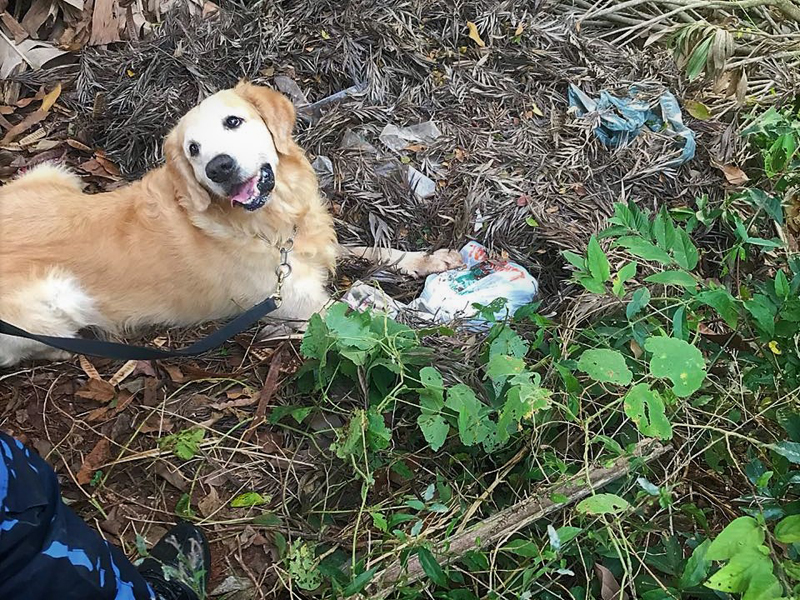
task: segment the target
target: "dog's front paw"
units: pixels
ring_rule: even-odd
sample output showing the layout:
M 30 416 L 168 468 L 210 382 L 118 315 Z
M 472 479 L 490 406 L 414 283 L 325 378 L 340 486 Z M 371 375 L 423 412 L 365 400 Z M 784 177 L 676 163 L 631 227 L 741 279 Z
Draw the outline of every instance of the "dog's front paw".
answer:
M 420 278 L 431 274 L 438 273 L 448 270 L 458 268 L 464 265 L 463 259 L 457 250 L 441 249 L 429 254 L 421 252 L 411 253 L 400 263 L 400 270 L 411 277 Z
M 291 322 L 273 322 L 264 326 L 258 334 L 256 338 L 256 342 L 264 342 L 268 341 L 292 339 L 298 337 L 302 337 L 304 326 Z

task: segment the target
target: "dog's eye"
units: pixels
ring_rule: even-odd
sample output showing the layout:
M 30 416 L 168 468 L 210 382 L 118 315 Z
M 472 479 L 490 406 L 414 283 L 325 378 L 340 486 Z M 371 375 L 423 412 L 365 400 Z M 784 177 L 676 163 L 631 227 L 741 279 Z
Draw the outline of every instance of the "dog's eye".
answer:
M 239 117 L 235 116 L 228 116 L 224 121 L 224 127 L 227 129 L 235 129 L 239 127 L 243 123 L 243 119 Z
M 190 156 L 194 157 L 198 155 L 199 153 L 199 145 L 193 142 L 189 144 L 188 148 Z

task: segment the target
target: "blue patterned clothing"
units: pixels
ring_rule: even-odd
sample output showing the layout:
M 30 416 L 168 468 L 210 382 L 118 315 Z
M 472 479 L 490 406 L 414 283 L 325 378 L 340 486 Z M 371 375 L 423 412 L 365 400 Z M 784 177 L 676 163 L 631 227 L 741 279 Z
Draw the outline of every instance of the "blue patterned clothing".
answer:
M 107 542 L 62 502 L 56 474 L 41 458 L 15 439 L 0 432 L 0 598 L 4 600 L 155 600 L 155 595 L 145 580 L 120 550 Z

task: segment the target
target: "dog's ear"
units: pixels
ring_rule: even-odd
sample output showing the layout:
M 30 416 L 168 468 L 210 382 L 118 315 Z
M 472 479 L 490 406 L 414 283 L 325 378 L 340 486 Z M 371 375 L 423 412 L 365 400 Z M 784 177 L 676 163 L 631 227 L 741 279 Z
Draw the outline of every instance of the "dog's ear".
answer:
M 182 132 L 179 124 L 167 136 L 164 143 L 164 155 L 167 168 L 174 178 L 179 199 L 189 204 L 190 207 L 199 212 L 205 211 L 211 203 L 211 197 L 209 193 L 197 180 L 193 170 L 182 148 Z
M 242 81 L 233 90 L 254 106 L 261 116 L 272 135 L 277 151 L 281 154 L 288 154 L 297 148 L 292 138 L 296 117 L 294 106 L 288 98 L 279 92 L 263 86 L 258 86 Z

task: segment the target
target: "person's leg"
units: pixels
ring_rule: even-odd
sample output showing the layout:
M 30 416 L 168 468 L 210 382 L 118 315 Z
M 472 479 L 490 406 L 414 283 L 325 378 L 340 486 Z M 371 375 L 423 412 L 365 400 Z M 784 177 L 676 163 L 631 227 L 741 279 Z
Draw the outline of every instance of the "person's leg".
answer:
M 121 551 L 104 540 L 61 501 L 56 474 L 44 461 L 18 441 L 0 432 L 0 597 L 4 600 L 178 600 L 194 600 L 203 597 L 209 559 L 207 545 L 200 531 L 188 525 L 180 526 L 168 534 L 152 551 L 141 571 L 132 565 Z M 191 578 L 188 586 L 180 580 L 186 573 Z

